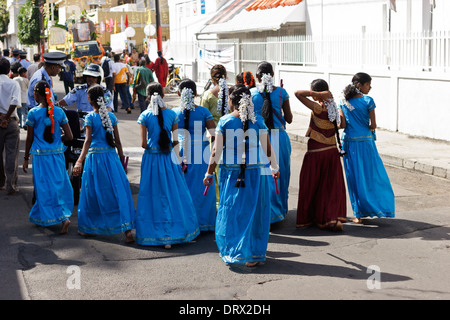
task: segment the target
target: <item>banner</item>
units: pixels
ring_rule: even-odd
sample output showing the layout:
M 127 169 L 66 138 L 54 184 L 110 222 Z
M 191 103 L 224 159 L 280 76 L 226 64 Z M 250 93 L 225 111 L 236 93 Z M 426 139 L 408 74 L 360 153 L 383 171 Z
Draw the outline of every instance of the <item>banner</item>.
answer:
M 234 47 L 229 47 L 229 48 L 218 50 L 199 49 L 199 58 L 204 62 L 208 69 L 211 69 L 214 65 L 219 64 L 223 65 L 226 68 L 227 72 L 235 73 Z

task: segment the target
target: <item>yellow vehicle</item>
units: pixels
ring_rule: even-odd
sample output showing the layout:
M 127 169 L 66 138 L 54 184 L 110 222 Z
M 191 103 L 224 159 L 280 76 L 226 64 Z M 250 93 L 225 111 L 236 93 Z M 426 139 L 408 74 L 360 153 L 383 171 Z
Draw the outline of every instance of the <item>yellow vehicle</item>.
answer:
M 168 88 L 169 92 L 174 93 L 178 92 L 179 85 L 181 81 L 180 74 L 179 75 L 180 69 L 180 67 L 174 67 L 174 65 L 172 63 L 169 67 L 169 73 L 166 86 Z
M 96 40 L 92 40 L 90 41 L 78 42 L 74 42 L 72 48 L 72 59 L 76 66 L 76 78 L 75 82 L 80 83 L 82 79 L 84 70 L 86 66 L 92 63 L 100 64 L 101 60 L 105 53 L 105 52 L 100 42 Z

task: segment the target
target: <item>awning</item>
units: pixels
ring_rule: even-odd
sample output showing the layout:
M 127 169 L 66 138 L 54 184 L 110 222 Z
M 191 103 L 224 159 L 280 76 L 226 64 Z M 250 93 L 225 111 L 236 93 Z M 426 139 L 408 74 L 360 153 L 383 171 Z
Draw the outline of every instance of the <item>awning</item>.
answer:
M 261 0 L 231 0 L 211 19 L 209 20 L 197 34 L 216 34 L 273 30 L 279 30 L 283 25 L 291 23 L 299 23 L 306 22 L 306 6 L 305 1 L 299 0 L 267 0 L 262 2 Z

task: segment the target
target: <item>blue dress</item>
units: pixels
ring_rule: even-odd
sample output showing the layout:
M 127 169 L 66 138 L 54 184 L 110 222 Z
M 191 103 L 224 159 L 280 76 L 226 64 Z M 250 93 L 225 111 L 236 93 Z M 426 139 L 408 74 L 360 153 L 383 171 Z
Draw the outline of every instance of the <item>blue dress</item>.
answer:
M 136 214 L 136 242 L 141 245 L 162 245 L 188 242 L 196 238 L 199 233 L 198 221 L 196 211 L 182 172 L 180 164 L 173 150 L 168 154 L 161 152 L 158 144 L 160 132 L 160 128 L 157 116 L 153 115 L 152 111 L 148 109 L 141 113 L 138 119 L 138 123 L 147 127 L 147 147 L 142 158 L 140 184 Z M 178 119 L 175 112 L 169 109 L 162 110 L 164 121 L 164 129 L 170 133 L 173 125 L 177 123 Z
M 269 136 L 273 152 L 275 152 L 278 165 L 279 165 L 280 177 L 278 180 L 279 188 L 279 194 L 276 194 L 274 184 L 270 184 L 271 192 L 270 190 L 271 204 L 271 223 L 277 222 L 284 219 L 288 212 L 288 208 L 289 188 L 291 171 L 290 168 L 291 142 L 285 128 L 286 123 L 282 115 L 282 103 L 290 98 L 286 90 L 280 87 L 276 87 L 270 95 L 273 111 L 274 130 L 271 130 Z M 251 89 L 250 89 L 256 114 L 261 115 L 264 98 L 265 93 L 261 94 L 256 87 Z M 268 164 L 267 166 L 266 175 L 272 175 Z
M 245 187 L 235 187 L 240 171 L 240 166 L 244 150 L 243 137 L 243 125 L 240 119 L 229 114 L 220 118 L 219 122 L 216 128 L 216 136 L 223 135 L 224 145 L 219 173 L 219 187 L 220 197 L 216 225 L 215 236 L 221 259 L 226 263 L 243 264 L 250 262 L 265 262 L 270 226 L 270 185 L 274 184 L 274 177 L 263 174 L 266 164 L 263 160 L 262 154 L 264 153 L 259 142 L 259 135 L 263 132 L 268 133 L 262 117 L 258 116 L 255 123 L 249 122 L 249 135 L 248 150 L 246 154 Z
M 382 161 L 378 153 L 375 142 L 375 138 L 369 127 L 370 117 L 369 112 L 376 107 L 373 99 L 367 95 L 359 98 L 350 99 L 348 104 L 343 104 L 340 106 L 345 116 L 347 125 L 343 133 L 343 149 L 347 152 L 343 159 L 347 182 L 349 195 L 355 217 L 357 218 L 370 217 L 382 217 L 395 218 L 395 200 L 393 190 L 388 176 Z
M 121 233 L 135 228 L 135 210 L 129 182 L 120 160 L 115 149 L 108 144 L 106 140 L 106 132 L 102 125 L 101 119 L 99 113 L 91 112 L 85 118 L 85 125 L 92 127 L 92 137 L 91 144 L 84 165 L 79 203 L 78 206 L 78 230 L 84 233 L 109 235 Z M 113 126 L 118 124 L 117 119 L 113 113 L 109 112 L 110 119 Z
M 73 189 L 66 169 L 64 153 L 66 146 L 62 143 L 60 126 L 68 122 L 68 120 L 63 110 L 58 107 L 54 107 L 54 140 L 51 144 L 44 140 L 45 123 L 47 118 L 47 108 L 37 106 L 31 109 L 28 114 L 26 124 L 34 128 L 34 139 L 30 151 L 33 156 L 32 162 L 33 170 L 33 181 L 36 200 L 29 214 L 29 221 L 42 226 L 48 226 L 57 224 L 71 217 L 74 205 L 73 193 Z
M 203 180 L 208 167 L 210 156 L 210 143 L 206 135 L 206 121 L 214 119 L 208 109 L 198 105 L 194 110 L 189 112 L 189 140 L 188 151 L 186 155 L 186 159 L 188 164 L 187 169 L 184 175 L 185 180 L 190 192 L 197 214 L 200 231 L 213 231 L 215 227 L 216 213 L 216 206 L 215 179 L 213 179 L 213 185 L 209 188 L 212 190 L 203 196 L 204 190 Z M 178 124 L 179 132 L 180 154 L 183 159 L 185 154 L 185 141 L 184 132 L 185 127 L 184 114 L 180 108 L 173 109 L 176 113 L 179 120 Z

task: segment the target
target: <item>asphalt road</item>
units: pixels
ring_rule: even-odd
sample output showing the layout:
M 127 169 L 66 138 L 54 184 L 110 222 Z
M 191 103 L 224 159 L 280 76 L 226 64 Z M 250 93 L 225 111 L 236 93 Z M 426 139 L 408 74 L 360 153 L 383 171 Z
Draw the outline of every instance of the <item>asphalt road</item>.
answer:
M 427 300 L 450 299 L 450 278 L 447 273 L 450 262 L 450 180 L 393 167 L 386 167 L 396 195 L 396 219 L 368 219 L 361 225 L 346 222 L 343 233 L 333 233 L 312 228 L 296 229 L 295 224 L 299 172 L 306 146 L 300 143 L 292 143 L 292 169 L 289 204 L 290 212 L 284 221 L 272 225 L 269 241 L 266 262 L 256 268 L 234 267 L 223 263 L 219 258 L 213 232 L 203 233 L 190 243 L 174 245 L 170 251 L 159 247 L 146 247 L 135 244 L 125 244 L 123 235 L 110 236 L 82 237 L 77 234 L 77 213 L 75 207 L 68 235 L 58 235 L 59 226 L 41 229 L 28 221 L 28 213 L 31 207 L 32 187 L 32 174 L 20 172 L 20 193 L 8 197 L 3 190 L 0 194 L 0 299 L 63 300 L 203 300 L 273 300 L 422 299 Z M 138 113 L 136 109 L 129 115 L 122 110 L 117 113 L 124 151 L 130 155 L 128 176 L 136 205 L 139 184 L 141 148 L 137 121 Z M 21 153 L 19 159 L 23 159 L 23 151 L 25 132 L 21 132 Z M 167 96 L 168 101 L 175 101 L 177 96 Z M 352 216 L 350 203 L 348 203 L 348 217 Z

